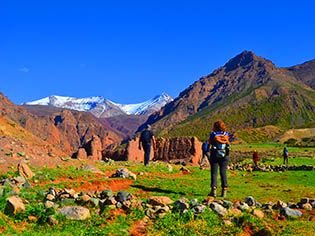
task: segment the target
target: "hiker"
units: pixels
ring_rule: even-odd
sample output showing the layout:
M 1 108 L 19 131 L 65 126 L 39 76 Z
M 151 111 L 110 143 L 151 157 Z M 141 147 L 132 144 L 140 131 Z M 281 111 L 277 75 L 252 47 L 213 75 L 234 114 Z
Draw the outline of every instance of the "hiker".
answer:
M 153 144 L 153 148 L 154 152 L 156 149 L 156 145 L 155 138 L 152 131 L 151 130 L 151 126 L 149 125 L 147 125 L 145 130 L 141 132 L 140 138 L 139 141 L 139 145 L 138 147 L 140 151 L 142 146 L 143 150 L 144 150 L 144 164 L 146 167 L 149 163 L 150 157 L 151 147 Z
M 289 153 L 287 148 L 285 147 L 284 146 L 283 153 L 283 163 L 284 165 L 288 165 L 288 157 Z
M 202 157 L 200 161 L 200 168 L 202 168 L 205 163 L 205 161 L 206 163 L 208 159 L 209 161 L 210 154 L 209 145 L 210 147 L 209 142 L 207 139 L 206 141 L 202 143 Z
M 253 153 L 253 158 L 254 166 L 257 167 L 258 167 L 258 162 L 260 159 L 257 151 L 255 149 Z
M 208 196 L 216 197 L 218 168 L 220 169 L 221 185 L 222 188 L 221 197 L 226 197 L 227 193 L 228 184 L 227 179 L 227 173 L 226 173 L 229 160 L 229 154 L 230 134 L 226 131 L 226 127 L 223 121 L 219 120 L 214 123 L 213 128 L 213 132 L 211 132 L 209 139 L 210 149 L 210 153 L 211 177 L 211 191 Z

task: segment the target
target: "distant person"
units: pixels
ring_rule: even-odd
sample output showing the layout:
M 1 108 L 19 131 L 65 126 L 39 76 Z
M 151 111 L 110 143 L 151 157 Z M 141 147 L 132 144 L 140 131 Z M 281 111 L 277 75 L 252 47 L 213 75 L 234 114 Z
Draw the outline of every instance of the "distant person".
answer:
M 148 124 L 146 128 L 143 132 L 142 130 L 139 141 L 139 145 L 138 147 L 140 151 L 142 146 L 143 150 L 144 150 L 144 165 L 146 166 L 149 164 L 151 149 L 152 144 L 153 146 L 154 152 L 156 149 L 156 145 L 155 138 L 152 131 L 151 130 L 151 126 L 149 125 Z
M 260 159 L 257 151 L 255 149 L 253 153 L 253 158 L 254 166 L 257 167 L 258 167 L 258 162 Z
M 205 163 L 205 161 L 206 163 L 208 159 L 209 161 L 210 154 L 209 145 L 210 147 L 209 142 L 207 139 L 206 141 L 202 143 L 202 157 L 200 163 L 200 168 L 202 168 Z
M 220 169 L 221 185 L 222 188 L 221 197 L 226 197 L 227 193 L 228 184 L 227 177 L 227 169 L 229 161 L 229 156 L 230 134 L 226 131 L 226 127 L 223 121 L 219 120 L 214 123 L 213 128 L 213 132 L 211 132 L 209 139 L 210 149 L 210 153 L 211 177 L 211 191 L 208 196 L 216 197 L 218 168 Z
M 283 163 L 284 165 L 288 165 L 288 159 L 289 153 L 287 148 L 285 147 L 284 146 L 283 153 Z

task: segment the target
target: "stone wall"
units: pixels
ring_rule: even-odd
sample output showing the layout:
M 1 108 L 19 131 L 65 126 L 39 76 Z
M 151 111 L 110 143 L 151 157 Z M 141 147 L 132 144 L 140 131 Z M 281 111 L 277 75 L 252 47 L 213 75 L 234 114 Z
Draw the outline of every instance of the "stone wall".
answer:
M 202 143 L 195 137 L 181 137 L 177 138 L 161 138 L 156 140 L 157 148 L 155 152 L 151 151 L 151 160 L 155 160 L 171 162 L 183 162 L 192 164 L 197 165 L 201 157 L 201 147 Z M 139 150 L 138 147 L 139 138 L 135 138 L 129 142 L 127 146 L 126 159 L 130 161 L 143 162 L 144 158 L 144 154 L 143 150 Z

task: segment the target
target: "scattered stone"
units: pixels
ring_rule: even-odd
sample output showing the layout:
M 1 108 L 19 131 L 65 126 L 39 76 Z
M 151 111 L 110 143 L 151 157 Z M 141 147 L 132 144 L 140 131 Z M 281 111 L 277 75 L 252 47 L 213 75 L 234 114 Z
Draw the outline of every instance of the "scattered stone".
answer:
M 310 199 L 309 201 L 309 198 L 302 198 L 300 201 L 300 202 L 302 205 L 308 203 L 309 203 Z
M 250 206 L 249 208 L 248 204 L 241 202 L 239 206 L 239 209 L 242 211 L 249 211 L 250 210 Z
M 66 206 L 58 210 L 58 214 L 64 215 L 67 219 L 74 220 L 85 220 L 91 217 L 89 209 L 79 206 Z
M 216 198 L 209 196 L 211 197 L 207 197 L 203 202 L 203 204 L 208 205 L 206 206 L 210 206 L 210 205 L 215 199 Z
M 15 196 L 12 196 L 7 199 L 7 202 L 5 210 L 5 214 L 10 215 L 16 215 L 17 213 L 24 212 L 25 210 L 25 206 L 23 202 L 19 197 Z
M 30 178 L 34 177 L 34 174 L 26 163 L 25 161 L 21 161 L 18 165 L 18 171 L 20 175 L 27 179 L 32 179 Z
M 229 209 L 233 208 L 233 203 L 231 201 L 223 200 L 223 205 L 222 203 L 223 207 L 226 207 L 224 208 Z
M 130 178 L 134 180 L 136 180 L 136 174 L 135 174 L 127 169 L 128 168 L 121 168 L 115 171 L 117 172 L 110 177 L 115 178 Z
M 46 199 L 50 201 L 54 201 L 55 200 L 55 196 L 51 194 L 47 194 Z
M 253 215 L 261 219 L 265 217 L 265 215 L 263 211 L 256 209 L 254 209 L 252 213 Z
M 28 217 L 28 221 L 31 222 L 35 223 L 36 221 L 37 223 L 37 219 L 38 220 L 36 216 L 29 215 Z
M 289 208 L 287 207 L 280 209 L 280 215 L 282 216 L 291 217 L 295 218 L 300 217 L 302 216 L 302 212 L 298 210 Z
M 168 171 L 171 172 L 173 171 L 173 166 L 169 164 L 167 164 Z
M 306 203 L 302 205 L 302 209 L 309 211 L 312 211 L 313 208 L 311 204 L 310 203 Z
M 89 204 L 93 205 L 91 206 L 94 207 L 98 207 L 100 202 L 101 201 L 97 198 L 91 198 Z
M 84 165 L 80 168 L 82 169 L 90 172 L 96 174 L 105 175 L 105 173 L 98 169 L 96 166 L 92 165 Z
M 151 198 L 150 196 L 148 203 L 155 206 L 155 205 L 164 206 L 170 205 L 174 203 L 175 202 L 168 197 L 164 196 L 152 196 Z
M 199 204 L 194 206 L 193 205 L 192 210 L 193 210 L 195 215 L 198 214 L 200 214 L 204 212 L 207 207 L 205 205 Z
M 221 216 L 225 216 L 228 212 L 227 212 L 226 208 L 225 208 L 221 205 L 215 202 L 214 202 L 210 204 L 210 208 L 219 215 Z
M 256 201 L 255 201 L 254 197 L 250 196 L 249 196 L 245 198 L 245 203 L 249 206 L 255 206 Z
M 177 210 L 181 212 L 184 212 L 188 210 L 189 208 L 188 200 L 184 198 L 182 198 L 178 200 L 174 203 L 174 207 L 176 211 Z
M 234 224 L 229 220 L 223 220 L 224 225 L 227 226 L 231 226 Z
M 229 215 L 236 217 L 238 217 L 242 215 L 243 214 L 242 211 L 236 208 L 231 208 L 233 209 L 230 209 L 228 213 L 229 213 Z
M 180 171 L 182 171 L 182 173 L 186 174 L 190 174 L 191 172 L 189 169 L 183 166 L 180 168 Z
M 52 215 L 51 214 L 48 218 L 48 224 L 53 225 L 58 225 L 59 223 L 57 219 L 54 219 L 56 218 Z
M 100 194 L 100 198 L 103 199 L 105 199 L 110 198 L 114 196 L 113 192 L 110 190 L 103 190 Z
M 123 203 L 127 201 L 132 199 L 132 195 L 130 193 L 126 192 L 118 192 L 116 197 L 116 201 L 122 203 Z
M 288 207 L 287 203 L 284 202 L 280 200 L 276 203 L 277 204 L 273 206 L 273 208 L 278 209 L 284 208 Z
M 44 205 L 46 209 L 50 208 L 54 208 L 55 207 L 55 203 L 51 201 L 47 200 L 48 201 L 45 201 Z

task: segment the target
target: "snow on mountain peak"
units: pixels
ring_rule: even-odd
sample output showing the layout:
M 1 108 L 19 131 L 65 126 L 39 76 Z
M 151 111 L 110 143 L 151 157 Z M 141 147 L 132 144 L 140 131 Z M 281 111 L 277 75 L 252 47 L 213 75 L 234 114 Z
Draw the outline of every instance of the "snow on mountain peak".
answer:
M 118 115 L 122 114 L 133 115 L 148 115 L 152 113 L 161 109 L 165 105 L 173 100 L 167 93 L 163 92 L 162 94 L 155 97 L 154 98 L 144 102 L 135 104 L 119 104 L 111 101 L 101 96 L 83 98 L 79 98 L 62 96 L 53 95 L 42 99 L 30 102 L 25 103 L 25 105 L 43 105 L 69 109 L 81 111 L 88 111 L 98 117 L 106 117 Z

